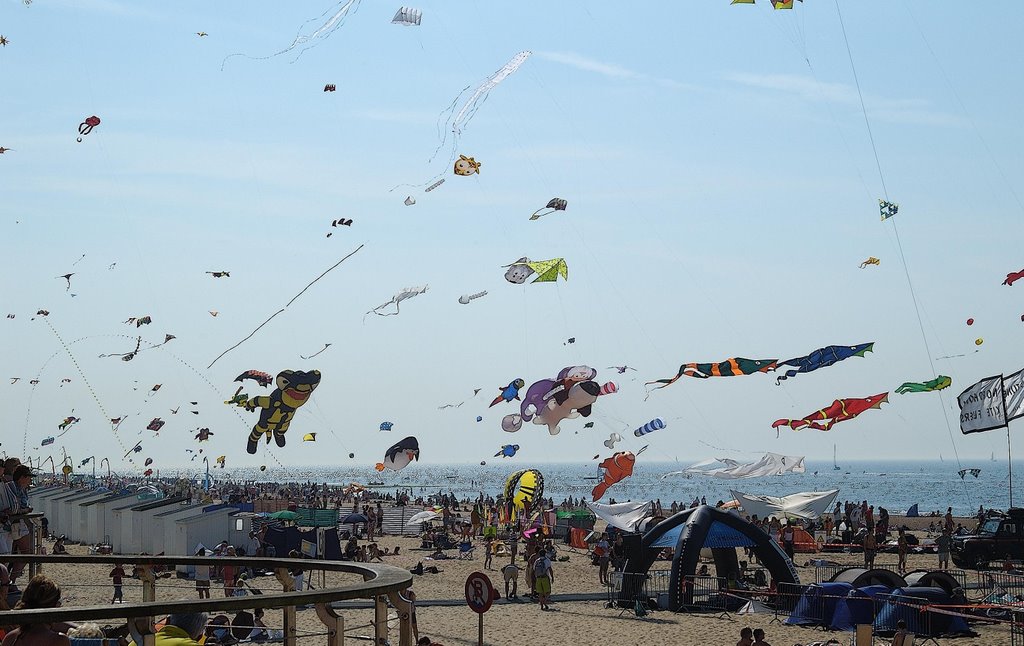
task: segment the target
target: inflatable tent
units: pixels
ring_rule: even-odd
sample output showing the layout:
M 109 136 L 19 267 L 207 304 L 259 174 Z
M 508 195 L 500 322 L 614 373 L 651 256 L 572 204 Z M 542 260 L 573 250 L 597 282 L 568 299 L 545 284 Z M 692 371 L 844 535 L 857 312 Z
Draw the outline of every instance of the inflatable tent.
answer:
M 881 603 L 880 595 L 890 594 L 892 589 L 884 585 L 871 585 L 851 590 L 845 598 L 841 599 L 836 603 L 830 626 L 831 630 L 855 631 L 858 624 L 873 624 L 875 617 L 875 603 Z
M 954 589 L 961 587 L 959 582 L 952 576 L 946 572 L 939 570 L 930 571 L 926 570 L 915 570 L 905 575 L 905 579 L 908 587 L 936 587 L 941 588 L 951 595 Z
M 641 536 L 626 537 L 627 560 L 624 570 L 626 574 L 645 575 L 664 547 L 672 547 L 674 551 L 669 586 L 668 610 L 677 611 L 693 606 L 694 587 L 687 584 L 687 577 L 692 577 L 695 573 L 701 549 L 706 547 L 713 550 L 719 577 L 740 574 L 735 547 L 750 547 L 776 583 L 799 583 L 798 575 L 791 561 L 774 541 L 758 527 L 738 516 L 707 505 L 702 505 L 678 513 L 660 523 Z M 619 603 L 631 607 L 636 600 L 620 596 Z
M 941 588 L 933 587 L 909 587 L 896 589 L 888 597 L 875 618 L 874 629 L 876 635 L 895 632 L 898 620 L 906 621 L 907 630 L 919 635 L 937 636 L 956 633 L 970 634 L 971 632 L 965 621 L 960 617 L 920 610 L 920 607 L 934 604 L 942 605 L 951 603 L 950 595 Z
M 851 567 L 840 571 L 830 580 L 834 582 L 842 582 L 851 584 L 855 589 L 873 585 L 884 585 L 893 589 L 908 586 L 906 580 L 897 573 L 890 570 L 876 568 L 869 570 L 859 567 Z
M 848 595 L 853 590 L 853 586 L 848 583 L 828 583 L 813 584 L 806 587 L 794 609 L 784 623 L 789 625 L 818 626 L 830 626 L 833 621 L 833 616 L 836 610 L 837 603 Z

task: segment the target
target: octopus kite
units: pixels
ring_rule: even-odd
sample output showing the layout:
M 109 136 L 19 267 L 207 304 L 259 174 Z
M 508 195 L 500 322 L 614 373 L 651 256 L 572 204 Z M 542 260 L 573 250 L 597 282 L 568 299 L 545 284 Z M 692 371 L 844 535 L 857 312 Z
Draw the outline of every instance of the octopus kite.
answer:
M 668 386 L 676 382 L 680 377 L 685 376 L 703 379 L 711 377 L 722 377 L 748 375 L 773 371 L 778 365 L 778 359 L 764 359 L 756 360 L 736 357 L 728 359 L 720 363 L 689 363 L 681 365 L 675 377 L 668 379 L 664 379 L 648 382 L 644 385 L 661 384 L 652 390 L 657 390 Z
M 865 353 L 873 351 L 873 342 L 848 346 L 831 345 L 818 349 L 808 355 L 778 362 L 778 366 L 796 366 L 796 370 L 787 370 L 783 375 L 778 377 L 776 382 L 777 386 L 782 381 L 801 373 L 807 373 L 821 368 L 830 366 L 840 361 L 854 356 L 863 357 Z
M 260 436 L 265 435 L 268 444 L 272 435 L 278 447 L 283 447 L 286 443 L 285 435 L 296 410 L 307 402 L 310 396 L 320 383 L 321 375 L 318 370 L 306 371 L 283 370 L 276 376 L 276 389 L 268 396 L 259 396 L 236 402 L 236 406 L 242 407 L 251 412 L 258 408 L 262 409 L 259 420 L 252 430 L 248 438 L 246 451 L 250 454 L 256 453 Z
M 99 117 L 94 115 L 87 118 L 79 125 L 78 130 L 80 135 L 77 139 L 77 142 L 82 142 L 84 136 L 90 134 L 93 128 L 99 125 L 101 121 Z
M 905 382 L 894 390 L 899 394 L 927 392 L 942 390 L 951 386 L 952 382 L 951 377 L 940 375 L 934 379 L 924 382 Z
M 837 399 L 828 407 L 815 412 L 800 419 L 778 419 L 771 426 L 778 431 L 783 426 L 788 426 L 796 431 L 806 428 L 810 428 L 823 431 L 829 431 L 834 424 L 854 418 L 867 410 L 880 408 L 882 403 L 887 402 L 888 392 L 862 398 Z

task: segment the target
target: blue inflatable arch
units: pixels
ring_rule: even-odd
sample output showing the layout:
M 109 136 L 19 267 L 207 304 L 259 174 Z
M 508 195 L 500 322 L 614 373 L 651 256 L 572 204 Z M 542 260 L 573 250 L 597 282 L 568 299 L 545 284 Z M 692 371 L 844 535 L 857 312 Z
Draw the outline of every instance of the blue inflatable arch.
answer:
M 666 547 L 675 548 L 670 577 L 668 608 L 673 611 L 685 610 L 692 605 L 693 587 L 685 584 L 686 577 L 695 575 L 701 548 L 713 549 L 719 576 L 724 576 L 721 569 L 737 562 L 735 547 L 750 547 L 767 570 L 775 583 L 799 583 L 798 575 L 790 560 L 777 543 L 758 527 L 738 516 L 711 506 L 701 505 L 678 513 L 655 526 L 644 534 L 627 537 L 628 558 L 624 569 L 625 574 L 645 575 L 653 564 L 660 552 Z M 618 602 L 631 606 L 635 601 L 621 596 Z

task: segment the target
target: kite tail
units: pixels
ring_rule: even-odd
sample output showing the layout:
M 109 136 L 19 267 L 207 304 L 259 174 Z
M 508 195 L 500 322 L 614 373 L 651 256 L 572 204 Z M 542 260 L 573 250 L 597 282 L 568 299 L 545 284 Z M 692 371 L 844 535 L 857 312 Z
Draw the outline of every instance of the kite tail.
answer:
M 662 384 L 652 389 L 646 391 L 645 402 L 653 390 L 658 390 L 673 384 L 684 375 L 685 371 L 689 364 L 685 364 L 680 366 L 678 373 L 673 378 L 657 380 L 645 383 L 645 389 L 652 384 Z

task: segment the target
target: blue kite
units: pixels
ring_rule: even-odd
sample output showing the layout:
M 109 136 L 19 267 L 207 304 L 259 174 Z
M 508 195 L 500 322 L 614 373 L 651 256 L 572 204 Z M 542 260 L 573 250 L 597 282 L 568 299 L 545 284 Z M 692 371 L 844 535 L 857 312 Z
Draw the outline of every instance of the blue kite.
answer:
M 500 451 L 493 456 L 496 457 L 506 457 L 510 458 L 515 456 L 520 447 L 519 445 L 503 445 Z
M 788 370 L 782 375 L 777 378 L 777 385 L 783 380 L 801 373 L 807 373 L 821 368 L 830 366 L 838 362 L 854 356 L 863 357 L 866 352 L 873 351 L 873 342 L 849 346 L 839 346 L 833 345 L 820 348 L 805 356 L 778 362 L 779 366 L 785 365 L 796 366 L 796 370 Z

